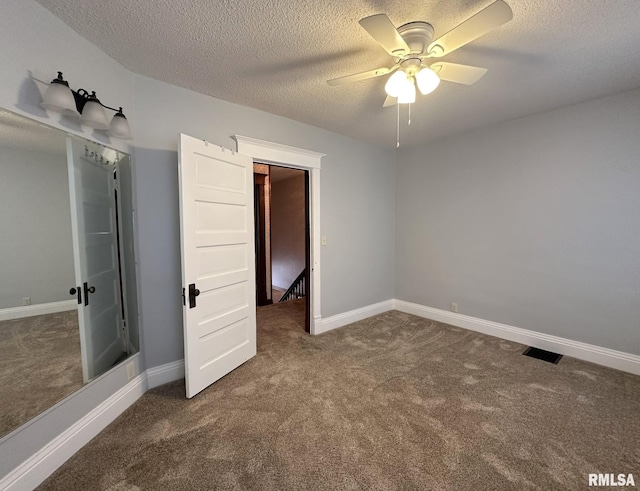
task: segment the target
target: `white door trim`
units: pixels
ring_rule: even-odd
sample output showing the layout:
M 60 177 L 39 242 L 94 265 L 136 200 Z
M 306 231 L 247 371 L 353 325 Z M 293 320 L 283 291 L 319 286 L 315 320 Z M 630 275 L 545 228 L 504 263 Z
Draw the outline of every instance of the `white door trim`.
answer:
M 320 180 L 321 160 L 326 154 L 253 138 L 240 135 L 234 135 L 237 145 L 237 152 L 251 157 L 255 161 L 301 169 L 309 171 L 310 181 L 309 185 L 310 189 L 310 248 L 311 276 L 309 296 L 311 315 L 310 334 L 319 334 L 321 330 L 321 268 L 320 253 L 321 249 L 320 218 Z

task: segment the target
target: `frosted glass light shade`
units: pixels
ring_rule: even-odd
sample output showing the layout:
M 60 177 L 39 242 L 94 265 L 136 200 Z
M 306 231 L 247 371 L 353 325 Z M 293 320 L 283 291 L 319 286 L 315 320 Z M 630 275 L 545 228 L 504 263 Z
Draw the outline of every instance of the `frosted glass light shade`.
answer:
M 101 156 L 106 160 L 110 162 L 114 162 L 118 160 L 118 151 L 107 147 L 103 147 L 101 152 Z
M 107 132 L 108 135 L 118 138 L 127 140 L 132 138 L 129 124 L 127 119 L 121 111 L 118 111 L 114 116 L 111 121 L 109 129 Z
M 407 80 L 407 74 L 401 70 L 399 70 L 390 77 L 385 85 L 385 90 L 388 95 L 392 97 L 398 97 L 403 87 Z
M 413 79 L 406 79 L 402 87 L 397 100 L 398 104 L 407 104 L 414 103 L 416 99 L 416 88 Z
M 105 130 L 109 129 L 110 126 L 104 109 L 98 102 L 90 100 L 83 106 L 81 118 L 81 123 L 85 125 L 96 129 Z
M 46 90 L 41 106 L 47 109 L 71 116 L 78 116 L 75 100 L 72 92 L 68 85 L 54 81 L 53 81 Z
M 416 81 L 420 92 L 424 95 L 428 94 L 434 91 L 438 86 L 440 82 L 440 79 L 436 73 L 428 67 L 423 67 L 416 75 Z

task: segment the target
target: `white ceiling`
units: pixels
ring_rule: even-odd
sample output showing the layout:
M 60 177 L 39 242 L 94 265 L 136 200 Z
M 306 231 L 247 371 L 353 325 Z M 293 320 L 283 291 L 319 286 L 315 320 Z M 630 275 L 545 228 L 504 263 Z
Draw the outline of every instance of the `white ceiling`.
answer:
M 67 24 L 132 71 L 211 96 L 269 112 L 367 141 L 395 147 L 396 107 L 383 108 L 385 77 L 358 82 L 350 86 L 329 87 L 325 80 L 393 64 L 393 60 L 358 24 L 359 18 L 385 12 L 396 26 L 421 19 L 434 25 L 436 38 L 488 5 L 493 0 L 269 0 L 195 0 L 180 2 L 173 0 L 37 0 Z M 490 69 L 478 83 L 471 87 L 444 82 L 432 95 L 420 96 L 412 108 L 411 127 L 402 116 L 401 145 L 408 145 L 614 93 L 640 87 L 640 0 L 506 0 L 513 10 L 514 20 L 442 59 Z

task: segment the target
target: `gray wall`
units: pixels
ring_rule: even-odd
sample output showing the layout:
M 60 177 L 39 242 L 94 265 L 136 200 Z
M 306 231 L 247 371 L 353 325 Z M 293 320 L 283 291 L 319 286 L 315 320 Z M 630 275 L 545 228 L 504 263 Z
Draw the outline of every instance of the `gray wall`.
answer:
M 420 146 L 401 149 L 398 156 L 396 195 L 396 298 L 449 311 L 451 301 L 459 303 L 459 313 L 640 355 L 640 89 L 485 128 Z
M 178 206 L 177 147 L 180 132 L 235 150 L 234 133 L 324 153 L 321 174 L 321 233 L 328 236 L 328 245 L 321 250 L 322 316 L 326 317 L 393 298 L 393 244 L 395 163 L 393 150 L 380 148 L 281 117 L 212 98 L 145 77 L 135 76 L 136 109 L 143 119 L 136 131 L 135 163 L 137 184 L 141 282 L 141 304 L 143 320 L 143 349 L 148 366 L 153 367 L 181 359 L 183 354 L 180 254 Z
M 325 153 L 321 174 L 321 233 L 328 237 L 329 244 L 321 250 L 322 316 L 326 317 L 389 299 L 393 296 L 394 150 L 380 148 L 285 118 L 212 98 L 132 73 L 69 28 L 33 0 L 4 0 L 0 5 L 0 40 L 4 48 L 0 52 L 0 106 L 23 114 L 51 125 L 110 145 L 134 155 L 133 163 L 137 212 L 139 276 L 139 305 L 141 309 L 141 345 L 145 366 L 152 367 L 183 359 L 181 290 L 178 225 L 177 150 L 178 134 L 182 132 L 235 150 L 234 133 Z M 47 84 L 58 70 L 62 70 L 72 87 L 96 90 L 106 104 L 123 106 L 129 118 L 134 138 L 131 146 L 117 139 L 111 141 L 102 132 L 92 131 L 69 118 L 45 111 L 39 106 Z
M 391 298 L 393 294 L 394 153 L 291 120 L 222 101 L 133 74 L 80 36 L 33 0 L 4 0 L 0 5 L 0 65 L 0 106 L 69 132 L 107 144 L 134 155 L 133 165 L 139 271 L 138 294 L 140 313 L 141 355 L 137 361 L 140 370 L 183 359 L 181 284 L 178 226 L 177 150 L 178 134 L 182 132 L 234 149 L 236 144 L 230 137 L 236 133 L 326 153 L 321 170 L 321 227 L 331 242 L 322 251 L 322 315 L 326 317 Z M 131 124 L 134 140 L 131 145 L 80 125 L 72 119 L 45 111 L 40 106 L 44 92 L 57 70 L 62 70 L 72 87 L 96 90 L 106 104 L 123 106 Z M 72 401 L 65 405 L 63 419 L 47 415 L 37 426 L 49 425 L 50 431 L 21 431 L 0 442 L 0 455 L 6 456 L 0 464 L 1 477 L 66 428 L 127 383 L 120 373 L 110 384 L 101 379 L 92 384 L 90 400 L 80 405 Z
M 272 270 L 272 285 L 286 290 L 305 268 L 305 174 L 301 171 L 299 175 L 271 183 L 271 248 Z
M 23 297 L 30 297 L 33 305 L 37 304 L 73 300 L 69 295 L 69 289 L 75 285 L 68 179 L 66 155 L 0 147 L 0 196 L 3 204 L 0 210 L 0 259 L 0 309 L 21 306 Z
M 0 107 L 23 114 L 52 126 L 105 143 L 128 152 L 130 147 L 117 139 L 112 142 L 102 133 L 81 127 L 76 121 L 53 113 L 49 115 L 39 106 L 46 86 L 55 76 L 57 70 L 62 70 L 74 89 L 82 87 L 97 91 L 104 102 L 110 105 L 122 105 L 130 118 L 134 133 L 138 122 L 135 115 L 132 74 L 65 25 L 40 5 L 32 0 L 3 0 L 0 4 L 0 60 Z M 3 438 L 0 444 L 0 479 L 4 476 L 117 391 L 127 384 L 126 365 L 122 365 L 88 385 L 74 397 L 68 400 L 28 426 Z M 137 373 L 146 368 L 141 355 L 134 359 Z

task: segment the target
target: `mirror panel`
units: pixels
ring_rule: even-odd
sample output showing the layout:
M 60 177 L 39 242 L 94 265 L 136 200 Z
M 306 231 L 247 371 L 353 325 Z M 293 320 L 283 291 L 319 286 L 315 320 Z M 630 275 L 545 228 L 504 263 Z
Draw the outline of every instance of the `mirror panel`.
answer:
M 131 156 L 99 144 L 68 135 L 62 131 L 7 111 L 0 110 L 0 194 L 3 203 L 0 209 L 0 381 L 0 437 L 14 430 L 139 350 L 133 228 Z

